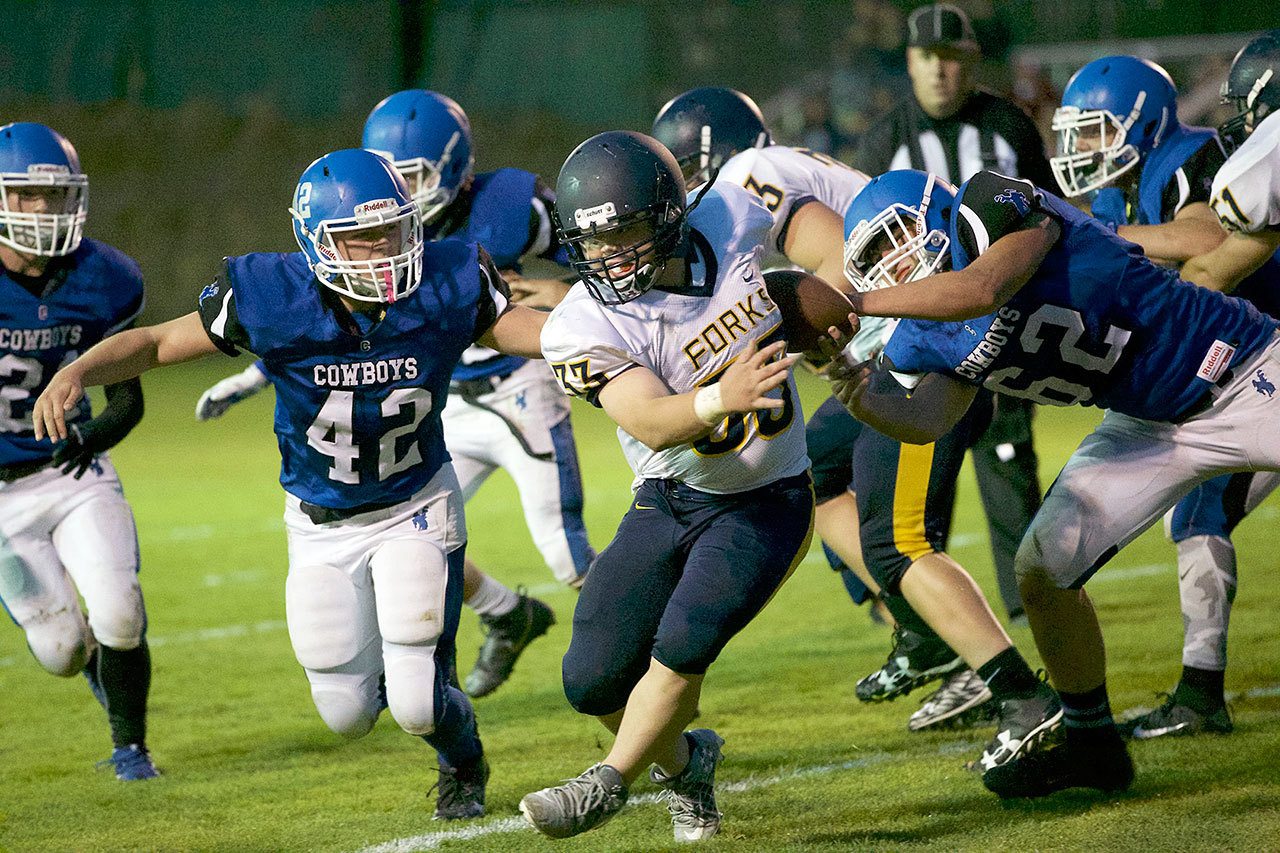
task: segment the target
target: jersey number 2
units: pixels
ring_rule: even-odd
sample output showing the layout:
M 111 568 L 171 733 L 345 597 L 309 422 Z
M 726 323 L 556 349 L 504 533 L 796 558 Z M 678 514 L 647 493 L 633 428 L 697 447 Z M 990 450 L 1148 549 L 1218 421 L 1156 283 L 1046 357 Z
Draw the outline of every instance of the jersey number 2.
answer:
M 328 475 L 331 480 L 354 485 L 360 483 L 360 473 L 354 468 L 361 451 L 353 435 L 354 393 L 349 391 L 331 391 L 307 432 L 308 445 L 334 461 Z M 413 434 L 432 409 L 432 394 L 423 388 L 402 388 L 392 390 L 380 405 L 383 418 L 396 417 L 408 406 L 413 408 L 410 422 L 389 429 L 379 437 L 377 460 L 378 480 L 384 480 L 423 461 L 417 440 L 413 441 L 403 456 L 397 457 L 396 447 L 399 439 Z

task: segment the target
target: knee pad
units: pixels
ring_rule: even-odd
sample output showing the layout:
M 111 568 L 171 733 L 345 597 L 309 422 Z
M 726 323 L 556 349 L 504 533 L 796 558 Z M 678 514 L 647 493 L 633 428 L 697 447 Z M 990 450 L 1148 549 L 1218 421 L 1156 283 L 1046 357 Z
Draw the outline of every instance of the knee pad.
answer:
M 350 687 L 328 684 L 312 685 L 312 701 L 325 724 L 335 733 L 345 738 L 353 740 L 364 736 L 372 729 L 377 718 L 378 709 L 375 696 L 373 700 Z
M 374 586 L 378 626 L 385 643 L 408 646 L 435 645 L 444 632 L 445 615 L 445 598 L 448 576 L 446 557 L 442 549 L 434 543 L 423 539 L 401 539 L 388 542 L 378 548 L 370 562 Z
M 106 601 L 99 601 L 88 614 L 88 622 L 95 638 L 103 645 L 116 650 L 125 651 L 137 648 L 141 641 L 145 625 L 145 612 L 141 591 L 135 578 L 126 588 Z
M 356 590 L 349 576 L 344 572 L 331 566 L 315 565 L 291 569 L 286 580 L 286 617 L 290 639 L 298 662 L 306 669 L 327 670 L 346 664 L 355 658 L 360 648 L 358 599 Z
M 420 736 L 432 734 L 436 725 L 436 697 L 437 691 L 435 649 L 434 645 L 409 648 L 384 647 L 385 674 L 388 709 L 399 726 L 407 733 Z
M 36 660 L 51 674 L 61 677 L 71 677 L 83 670 L 87 662 L 92 645 L 91 634 L 77 605 L 52 612 L 41 612 L 22 626 L 25 632 L 28 646 Z

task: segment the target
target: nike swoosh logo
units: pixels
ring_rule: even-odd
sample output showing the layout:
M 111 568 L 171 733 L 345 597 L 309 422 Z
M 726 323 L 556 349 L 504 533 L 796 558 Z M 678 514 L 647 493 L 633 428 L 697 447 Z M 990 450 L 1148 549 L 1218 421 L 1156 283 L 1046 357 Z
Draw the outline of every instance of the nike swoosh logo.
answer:
M 636 503 L 632 508 L 639 510 L 651 510 L 656 509 L 656 507 L 643 505 Z
M 1152 738 L 1174 733 L 1182 730 L 1188 727 L 1189 723 L 1183 722 L 1175 725 L 1149 729 L 1139 726 L 1133 732 L 1134 737 L 1139 739 Z

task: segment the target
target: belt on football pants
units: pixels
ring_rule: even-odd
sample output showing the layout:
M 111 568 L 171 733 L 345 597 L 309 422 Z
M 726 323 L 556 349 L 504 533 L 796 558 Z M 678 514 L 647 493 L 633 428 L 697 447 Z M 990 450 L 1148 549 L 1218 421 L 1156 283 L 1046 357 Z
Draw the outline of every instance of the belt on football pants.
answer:
M 511 373 L 470 380 L 456 380 L 450 382 L 450 393 L 459 395 L 466 403 L 493 415 L 501 420 L 527 456 L 539 461 L 555 461 L 555 452 L 536 452 L 528 443 L 518 426 L 493 407 L 480 402 L 480 397 L 495 390 Z
M 0 466 L 0 482 L 12 482 L 43 470 L 51 464 L 51 460 L 44 459 L 4 466 Z
M 333 508 L 316 505 L 306 501 L 299 501 L 299 509 L 315 524 L 323 524 L 346 520 L 358 515 L 388 508 L 404 502 L 400 501 L 369 503 L 347 508 Z
M 1178 424 L 1183 423 L 1207 411 L 1218 398 L 1220 392 L 1228 386 L 1235 377 L 1235 371 L 1228 367 L 1213 384 L 1194 404 L 1171 422 Z
M 501 383 L 511 376 L 514 371 L 505 373 L 464 380 L 454 379 L 450 381 L 449 392 L 458 394 L 467 398 L 475 397 L 492 392 L 498 388 Z

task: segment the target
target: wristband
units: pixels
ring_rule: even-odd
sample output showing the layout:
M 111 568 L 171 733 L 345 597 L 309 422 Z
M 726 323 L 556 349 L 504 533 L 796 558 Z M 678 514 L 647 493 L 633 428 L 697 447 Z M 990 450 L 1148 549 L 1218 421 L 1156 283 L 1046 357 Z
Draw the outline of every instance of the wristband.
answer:
M 693 404 L 695 416 L 704 424 L 708 426 L 714 426 L 720 423 L 728 414 L 723 404 L 720 384 L 718 382 L 699 389 L 694 395 Z

